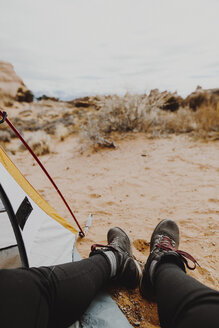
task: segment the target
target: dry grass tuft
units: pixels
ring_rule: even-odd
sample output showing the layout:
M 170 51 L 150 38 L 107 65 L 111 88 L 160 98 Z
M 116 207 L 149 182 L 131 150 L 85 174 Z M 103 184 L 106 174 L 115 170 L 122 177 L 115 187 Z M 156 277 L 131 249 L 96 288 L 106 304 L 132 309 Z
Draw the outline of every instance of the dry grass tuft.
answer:
M 1 130 L 0 133 L 0 141 L 5 142 L 10 142 L 11 137 L 9 132 L 5 130 Z
M 219 104 L 218 102 L 215 106 L 205 105 L 201 106 L 194 114 L 194 119 L 196 123 L 198 128 L 200 131 L 211 132 L 219 132 Z
M 159 112 L 159 123 L 157 126 L 157 130 L 159 130 L 161 134 L 168 133 L 166 134 L 175 133 L 179 134 L 184 133 L 188 133 L 196 130 L 197 129 L 197 125 L 194 119 L 194 114 L 190 109 L 186 108 L 180 108 L 178 111 L 173 113 L 169 112 Z
M 27 142 L 30 147 L 34 152 L 37 156 L 43 155 L 47 154 L 51 152 L 51 139 L 49 135 L 48 135 L 43 131 L 37 131 L 31 135 L 32 136 L 27 139 Z M 23 151 L 25 149 L 23 145 L 22 144 L 21 148 Z
M 58 139 L 61 141 L 64 141 L 70 134 L 70 132 L 68 128 L 63 124 L 59 123 L 61 124 L 57 124 L 55 127 L 55 136 L 59 138 Z
M 89 118 L 86 126 L 84 126 L 84 128 L 81 134 L 81 138 L 80 138 L 82 143 L 86 143 L 87 145 L 88 146 L 93 148 L 96 150 L 107 147 L 108 148 L 116 148 L 116 147 L 113 141 L 108 138 L 107 138 L 101 134 L 100 130 L 99 132 L 99 127 L 97 126 L 98 122 L 97 120 L 93 120 Z

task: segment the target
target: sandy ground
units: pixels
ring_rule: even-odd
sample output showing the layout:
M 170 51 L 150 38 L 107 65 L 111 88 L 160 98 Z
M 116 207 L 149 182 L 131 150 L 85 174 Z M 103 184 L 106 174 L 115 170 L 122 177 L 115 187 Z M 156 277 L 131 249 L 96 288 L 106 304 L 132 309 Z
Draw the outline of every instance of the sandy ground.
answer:
M 131 134 L 123 136 L 114 136 L 117 149 L 105 149 L 95 152 L 88 150 L 81 154 L 81 147 L 78 137 L 71 136 L 63 142 L 52 141 L 54 153 L 40 157 L 42 161 L 66 197 L 83 228 L 90 212 L 94 215 L 93 223 L 86 238 L 78 241 L 78 248 L 83 257 L 88 256 L 91 243 L 106 243 L 106 233 L 110 227 L 119 226 L 127 232 L 132 240 L 134 253 L 137 259 L 144 263 L 148 255 L 150 236 L 155 226 L 161 219 L 168 218 L 174 219 L 179 224 L 181 235 L 180 248 L 191 253 L 201 265 L 195 272 L 189 273 L 207 285 L 214 288 L 219 289 L 219 245 L 218 241 L 219 233 L 219 142 L 204 142 L 192 140 L 185 136 L 174 136 L 158 139 L 147 139 L 144 134 Z M 137 290 L 133 292 L 112 288 L 111 293 L 129 319 L 133 326 L 148 327 L 159 327 L 159 323 L 155 305 L 142 300 Z M 64 217 L 69 217 L 51 185 L 27 152 L 17 152 L 12 158 L 23 173 L 49 203 L 55 207 Z

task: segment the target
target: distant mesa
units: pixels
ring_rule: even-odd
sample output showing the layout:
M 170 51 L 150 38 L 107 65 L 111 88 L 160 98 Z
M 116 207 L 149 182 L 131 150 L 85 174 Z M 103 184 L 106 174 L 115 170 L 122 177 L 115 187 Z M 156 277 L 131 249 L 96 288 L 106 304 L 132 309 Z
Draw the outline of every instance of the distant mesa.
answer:
M 3 103 L 4 105 L 9 104 L 9 103 L 14 101 L 23 102 L 32 102 L 34 98 L 34 97 L 32 93 L 27 87 L 22 80 L 16 73 L 12 64 L 8 63 L 9 62 L 0 61 L 0 100 L 1 104 Z

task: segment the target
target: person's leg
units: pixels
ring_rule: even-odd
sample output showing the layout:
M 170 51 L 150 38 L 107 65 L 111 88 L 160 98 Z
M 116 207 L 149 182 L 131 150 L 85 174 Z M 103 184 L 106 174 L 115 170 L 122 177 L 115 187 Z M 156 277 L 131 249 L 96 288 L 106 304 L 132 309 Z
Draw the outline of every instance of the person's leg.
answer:
M 1 327 L 6 328 L 16 327 L 15 326 L 24 328 L 67 327 L 78 319 L 110 276 L 110 265 L 106 258 L 99 254 L 88 259 L 77 262 L 64 264 L 51 267 L 45 267 L 25 269 L 0 270 L 0 301 Z
M 143 297 L 149 300 L 153 300 L 158 302 L 158 310 L 160 322 L 162 328 L 199 328 L 206 327 L 210 328 L 219 327 L 219 316 L 216 314 L 219 313 L 219 292 L 213 290 L 203 285 L 185 273 L 185 264 L 190 268 L 185 257 L 191 260 L 194 264 L 193 270 L 197 263 L 193 257 L 187 253 L 178 250 L 179 240 L 179 229 L 175 222 L 170 220 L 163 220 L 157 226 L 152 234 L 150 246 L 150 255 L 145 265 L 140 286 L 140 291 Z
M 37 328 L 45 328 L 47 327 L 49 312 L 48 304 L 43 294 L 41 294 L 39 287 L 40 283 L 34 283 L 33 279 L 28 271 L 21 269 L 14 269 L 6 270 L 2 269 L 0 272 L 0 326 L 3 328 L 19 327 L 26 328 L 36 327 Z
M 50 328 L 58 327 L 62 328 L 67 327 L 76 320 L 80 318 L 97 293 L 111 277 L 120 282 L 125 286 L 129 288 L 135 288 L 139 283 L 141 271 L 139 265 L 134 259 L 132 255 L 131 243 L 129 238 L 123 230 L 119 228 L 113 228 L 108 231 L 107 237 L 108 245 L 93 245 L 89 258 L 80 262 L 66 264 L 54 268 L 50 268 L 48 283 L 49 299 L 53 301 L 50 311 Z M 48 268 L 42 268 L 40 272 L 48 276 Z
M 110 265 L 106 258 L 100 254 L 92 257 L 78 262 L 65 264 L 52 267 L 43 267 L 35 269 L 31 269 L 31 273 L 40 279 L 41 279 L 49 307 L 49 327 L 67 327 L 78 319 L 82 315 L 97 293 L 109 279 L 111 270 Z
M 63 328 L 67 327 L 77 320 L 81 316 L 102 286 L 111 278 L 119 280 L 128 287 L 134 288 L 138 285 L 140 278 L 140 274 L 139 267 L 134 259 L 132 255 L 130 240 L 124 231 L 118 228 L 112 228 L 107 234 L 108 246 L 93 245 L 90 258 L 77 262 L 64 264 L 51 267 L 45 267 L 25 269 L 4 270 L 0 270 L 0 310 L 3 316 L 1 314 L 1 327 L 6 328 L 13 327 L 32 328 L 43 328 L 47 327 L 56 328 Z M 101 246 L 101 249 L 97 250 L 97 246 Z
M 175 263 L 170 261 L 159 265 L 156 271 L 154 283 L 155 285 L 155 293 L 158 305 L 158 310 L 161 327 L 188 328 L 207 328 L 214 328 L 219 327 L 219 292 L 211 289 L 205 286 L 187 274 Z

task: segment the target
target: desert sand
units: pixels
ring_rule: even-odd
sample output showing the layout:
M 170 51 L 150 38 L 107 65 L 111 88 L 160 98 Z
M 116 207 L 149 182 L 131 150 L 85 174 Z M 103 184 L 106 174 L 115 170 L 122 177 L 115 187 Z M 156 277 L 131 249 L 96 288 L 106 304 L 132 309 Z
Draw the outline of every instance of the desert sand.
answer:
M 219 289 L 219 246 L 218 242 L 219 232 L 219 163 L 218 159 L 219 149 L 219 142 L 208 142 L 194 141 L 185 136 L 174 136 L 157 139 L 149 139 L 143 134 L 138 133 L 134 134 L 113 136 L 117 144 L 117 149 L 104 149 L 97 152 L 89 149 L 81 155 L 80 148 L 80 140 L 76 137 L 69 137 L 63 143 L 52 139 L 54 153 L 40 157 L 42 161 L 66 197 L 80 223 L 84 227 L 89 214 L 93 213 L 93 221 L 87 236 L 83 239 L 78 239 L 77 247 L 82 257 L 87 257 L 92 243 L 106 243 L 106 233 L 110 227 L 119 226 L 128 233 L 133 243 L 133 250 L 136 257 L 143 264 L 148 256 L 150 236 L 156 224 L 164 218 L 174 219 L 179 224 L 181 235 L 180 249 L 186 250 L 196 258 L 200 265 L 194 272 L 187 272 L 195 277 L 210 287 Z M 142 300 L 138 291 L 131 292 L 113 289 L 112 294 L 133 325 L 144 327 L 159 327 L 155 305 Z M 66 213 L 63 206 L 59 201 L 55 191 L 41 171 L 36 167 L 33 159 L 25 152 L 18 152 L 12 158 L 28 179 L 38 189 L 42 196 L 62 214 L 66 217 Z
M 107 97 L 103 108 L 97 106 L 93 99 L 83 99 L 68 103 L 58 102 L 50 99 L 32 103 L 19 103 L 10 97 L 2 104 L 1 109 L 7 110 L 9 118 L 21 132 L 26 140 L 31 137 L 37 139 L 32 144 L 39 142 L 41 148 L 40 159 L 66 198 L 81 226 L 85 227 L 89 213 L 93 214 L 93 221 L 86 237 L 77 241 L 77 247 L 83 258 L 88 257 L 92 243 L 106 243 L 106 234 L 110 227 L 118 226 L 125 230 L 131 238 L 134 255 L 143 265 L 149 253 L 149 241 L 154 228 L 159 221 L 166 218 L 174 219 L 179 224 L 181 236 L 180 248 L 192 254 L 200 265 L 196 270 L 187 272 L 209 287 L 219 290 L 219 134 L 219 111 L 218 100 L 219 90 L 215 89 L 208 93 L 202 91 L 183 105 L 182 99 L 168 93 L 160 93 L 156 90 L 148 96 Z M 0 141 L 14 162 L 24 175 L 47 201 L 76 228 L 75 223 L 66 210 L 56 191 L 28 152 L 21 149 L 19 140 L 13 136 L 3 123 L 0 127 Z M 130 291 L 110 286 L 109 291 L 133 326 L 142 327 L 159 327 L 156 305 L 142 299 L 138 290 Z M 13 71 L 10 76 L 2 78 L 1 91 L 7 98 L 13 84 Z M 86 138 L 82 138 L 80 133 L 83 123 L 87 127 Z M 112 126 L 110 134 L 103 134 Z M 96 116 L 88 116 L 91 114 L 100 115 L 96 122 Z M 113 146 L 107 141 L 113 140 Z M 143 112 L 138 112 L 139 106 Z M 136 132 L 143 129 L 146 132 Z M 10 64 L 7 70 L 11 71 Z

